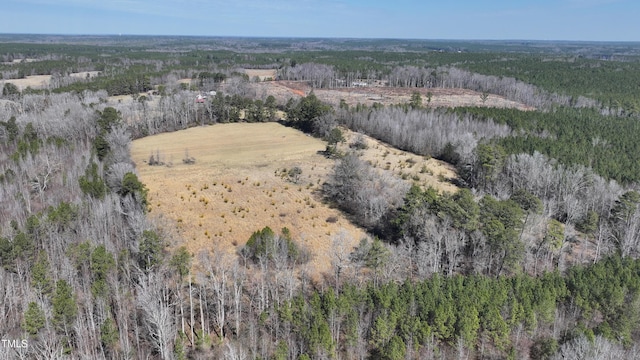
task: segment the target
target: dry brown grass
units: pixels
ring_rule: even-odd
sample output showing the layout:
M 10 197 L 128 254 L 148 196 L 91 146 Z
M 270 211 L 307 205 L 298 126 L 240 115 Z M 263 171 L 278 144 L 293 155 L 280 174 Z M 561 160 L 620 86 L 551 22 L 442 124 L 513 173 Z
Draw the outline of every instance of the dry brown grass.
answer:
M 356 136 L 363 136 L 368 146 L 366 150 L 361 151 L 361 158 L 380 171 L 390 171 L 394 176 L 419 185 L 424 188 L 432 187 L 440 192 L 448 192 L 452 193 L 457 191 L 459 188 L 452 184 L 451 180 L 457 178 L 457 174 L 453 166 L 445 162 L 435 159 L 400 150 L 381 141 L 343 129 L 345 137 L 345 142 L 338 148 L 343 152 L 349 151 L 349 144 L 353 143 Z
M 359 103 L 369 106 L 376 102 L 385 105 L 408 103 L 413 93 L 418 91 L 422 96 L 423 106 L 440 107 L 482 106 L 504 108 L 514 108 L 522 110 L 533 110 L 528 106 L 491 93 L 486 100 L 482 102 L 481 93 L 467 89 L 435 88 L 404 88 L 377 86 L 350 88 L 322 89 L 312 89 L 306 82 L 298 81 L 275 81 L 251 84 L 258 93 L 272 95 L 279 101 L 284 103 L 291 97 L 305 96 L 313 90 L 314 94 L 322 101 L 334 105 L 338 105 L 342 99 L 348 104 L 354 106 Z M 429 92 L 431 96 L 431 102 L 427 101 Z
M 346 231 L 352 244 L 364 235 L 363 231 L 349 222 L 339 211 L 324 204 L 318 191 L 334 163 L 316 152 L 325 148 L 323 142 L 275 123 L 248 124 L 239 123 L 194 128 L 177 132 L 157 135 L 133 141 L 132 155 L 141 179 L 149 189 L 150 215 L 161 218 L 175 230 L 180 239 L 193 254 L 202 249 L 212 249 L 218 245 L 232 253 L 242 246 L 253 232 L 267 226 L 277 231 L 287 226 L 295 238 L 309 248 L 313 255 L 312 265 L 317 273 L 329 270 L 332 239 L 342 231 Z M 288 169 L 298 165 L 303 171 L 298 185 L 280 176 L 283 169 Z M 173 166 L 150 166 L 145 163 L 157 149 L 161 154 L 163 160 Z M 181 163 L 188 147 L 189 156 L 195 158 L 195 164 L 189 165 Z M 325 220 L 334 216 L 339 220 L 332 224 Z
M 275 80 L 277 75 L 277 70 L 275 69 L 244 69 L 244 73 L 248 76 L 250 80 L 257 78 L 261 81 L 271 80 Z
M 5 82 L 13 84 L 17 86 L 20 91 L 22 91 L 28 87 L 35 89 L 44 89 L 48 88 L 50 83 L 51 75 L 36 75 L 32 76 L 28 76 L 23 79 L 10 79 L 0 82 L 0 86 L 3 86 Z M 88 74 L 91 77 L 97 76 L 99 72 L 97 71 L 90 71 L 92 72 L 86 72 L 74 73 L 70 74 L 71 77 L 86 78 Z
M 4 81 L 1 85 L 5 83 L 11 83 L 15 85 L 21 92 L 28 87 L 35 89 L 43 89 L 48 87 L 51 76 L 49 75 L 36 75 L 34 76 L 28 76 L 23 79 L 9 79 Z
M 366 232 L 352 224 L 340 211 L 324 204 L 320 190 L 334 166 L 334 160 L 328 159 L 318 152 L 325 149 L 326 143 L 275 123 L 236 123 L 193 128 L 186 130 L 147 137 L 133 142 L 132 155 L 141 179 L 149 189 L 150 215 L 160 221 L 177 237 L 175 246 L 184 244 L 194 255 L 202 249 L 222 248 L 232 253 L 242 247 L 253 232 L 267 226 L 277 232 L 284 227 L 290 228 L 293 236 L 310 250 L 313 256 L 311 264 L 316 276 L 330 269 L 333 239 L 343 232 L 347 233 L 348 249 L 355 245 Z M 439 173 L 448 178 L 456 175 L 446 164 L 398 150 L 368 137 L 369 148 L 361 155 L 382 171 L 387 161 L 392 164 L 389 170 L 398 176 L 401 172 L 407 174 L 407 181 L 416 181 L 412 178 L 418 175 L 420 184 L 433 186 L 443 191 L 455 191 L 455 186 L 437 179 Z M 298 184 L 293 184 L 283 173 L 295 166 L 302 168 L 302 175 Z M 165 166 L 151 166 L 147 164 L 149 157 L 159 151 Z M 190 157 L 195 158 L 195 164 L 187 165 L 182 162 L 187 148 Z M 424 165 L 431 173 L 419 173 Z M 355 135 L 345 130 L 348 140 Z M 348 144 L 342 144 L 341 149 L 346 152 Z

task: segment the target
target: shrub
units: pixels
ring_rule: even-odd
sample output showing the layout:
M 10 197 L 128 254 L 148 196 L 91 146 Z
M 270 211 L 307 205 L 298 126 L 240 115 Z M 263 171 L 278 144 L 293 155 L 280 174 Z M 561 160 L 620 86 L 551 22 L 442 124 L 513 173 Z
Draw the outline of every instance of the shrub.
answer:
M 331 216 L 326 219 L 327 224 L 328 223 L 336 223 L 338 220 L 339 219 L 335 216 Z
M 326 138 L 326 141 L 331 145 L 335 145 L 344 141 L 345 140 L 342 132 L 338 127 L 334 127 L 330 132 Z
M 295 243 L 291 238 L 290 232 L 287 228 L 283 228 L 280 235 L 276 235 L 268 226 L 261 230 L 254 232 L 240 252 L 244 259 L 253 261 L 255 264 L 265 257 L 269 261 L 280 264 L 283 260 L 289 264 L 298 264 L 307 262 L 309 258 L 308 252 Z
M 296 166 L 292 168 L 287 172 L 287 176 L 288 175 L 290 181 L 297 184 L 298 183 L 300 179 L 300 175 L 302 174 L 302 170 L 300 167 Z
M 349 146 L 354 149 L 360 150 L 364 150 L 368 148 L 368 145 L 366 139 L 363 134 L 358 134 L 355 138 L 354 140 Z

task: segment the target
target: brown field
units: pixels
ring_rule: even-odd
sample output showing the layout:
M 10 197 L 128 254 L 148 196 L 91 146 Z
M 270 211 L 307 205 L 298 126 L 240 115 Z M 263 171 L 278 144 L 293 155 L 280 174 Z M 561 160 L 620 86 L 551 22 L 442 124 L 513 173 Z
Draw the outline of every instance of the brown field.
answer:
M 369 106 L 376 102 L 386 105 L 409 103 L 412 93 L 419 92 L 422 96 L 422 102 L 424 106 L 439 107 L 484 106 L 488 107 L 513 108 L 524 110 L 533 110 L 528 106 L 491 93 L 483 103 L 480 92 L 464 89 L 438 88 L 403 88 L 379 86 L 339 88 L 329 89 L 312 89 L 306 82 L 286 81 L 275 81 L 251 84 L 259 94 L 273 95 L 276 99 L 283 103 L 291 97 L 307 96 L 311 91 L 322 101 L 337 106 L 343 98 L 348 105 L 363 104 Z M 427 93 L 431 93 L 431 102 L 427 101 Z
M 353 243 L 365 233 L 350 223 L 338 210 L 330 208 L 321 201 L 318 191 L 333 163 L 316 152 L 325 148 L 324 142 L 306 136 L 302 133 L 275 123 L 254 124 L 238 123 L 195 128 L 136 140 L 132 147 L 132 155 L 141 178 L 148 188 L 152 215 L 162 218 L 176 233 L 179 241 L 195 254 L 201 249 L 224 248 L 233 253 L 243 245 L 253 232 L 268 226 L 278 233 L 282 227 L 288 227 L 295 239 L 309 248 L 313 255 L 312 265 L 316 271 L 326 271 L 330 263 L 330 248 L 333 237 L 345 230 L 349 235 L 348 240 Z M 299 165 L 303 174 L 299 184 L 292 183 L 280 176 L 277 171 Z M 145 163 L 151 154 L 160 151 L 162 160 L 172 166 L 150 166 Z M 187 148 L 190 157 L 195 158 L 195 164 L 187 165 L 182 162 Z M 331 224 L 325 220 L 334 216 L 339 220 Z
M 34 76 L 28 76 L 23 79 L 8 79 L 2 82 L 2 86 L 4 86 L 4 83 L 11 83 L 15 85 L 21 92 L 28 87 L 35 89 L 42 89 L 46 88 L 49 84 L 50 79 L 52 75 L 36 75 Z
M 22 91 L 28 87 L 30 87 L 33 89 L 44 89 L 48 87 L 52 75 L 35 75 L 33 76 L 28 76 L 23 79 L 8 79 L 0 82 L 0 86 L 4 86 L 4 83 L 11 83 L 17 86 L 20 91 Z M 97 76 L 99 72 L 97 71 L 86 72 L 74 73 L 70 74 L 71 77 L 86 78 L 87 76 L 92 77 Z
M 288 227 L 297 241 L 307 247 L 312 254 L 311 266 L 315 275 L 329 271 L 333 239 L 343 236 L 351 249 L 366 232 L 350 222 L 340 211 L 332 208 L 323 201 L 320 189 L 335 163 L 317 152 L 325 149 L 326 143 L 275 123 L 236 123 L 193 128 L 187 130 L 157 135 L 133 141 L 132 155 L 141 180 L 149 189 L 150 214 L 176 238 L 172 246 L 185 245 L 194 255 L 202 249 L 222 248 L 234 253 L 245 243 L 253 232 L 267 226 L 277 232 L 284 227 Z M 401 172 L 420 175 L 420 181 L 447 191 L 455 191 L 455 187 L 436 178 L 454 177 L 455 173 L 444 164 L 394 149 L 367 137 L 369 148 L 362 154 L 382 171 L 390 161 L 389 170 L 397 174 Z M 282 171 L 298 165 L 303 171 L 299 183 L 295 184 L 282 175 Z M 165 166 L 148 166 L 148 158 L 158 152 Z M 189 157 L 195 158 L 195 163 L 189 165 L 182 163 L 187 149 Z M 429 173 L 419 171 L 424 165 L 429 167 Z
M 271 80 L 275 80 L 277 75 L 277 70 L 275 69 L 244 69 L 244 72 L 249 78 L 251 80 L 255 79 L 256 77 L 261 81 Z
M 441 192 L 448 192 L 452 193 L 457 191 L 459 188 L 452 184 L 451 180 L 457 178 L 457 173 L 452 165 L 436 159 L 422 156 L 412 153 L 400 150 L 385 143 L 364 135 L 368 146 L 366 150 L 361 152 L 361 158 L 380 171 L 389 171 L 395 176 L 403 179 L 409 182 L 418 184 L 425 188 L 432 187 Z M 346 142 L 338 148 L 343 152 L 349 151 L 349 144 L 352 143 L 357 134 L 348 130 L 344 130 Z

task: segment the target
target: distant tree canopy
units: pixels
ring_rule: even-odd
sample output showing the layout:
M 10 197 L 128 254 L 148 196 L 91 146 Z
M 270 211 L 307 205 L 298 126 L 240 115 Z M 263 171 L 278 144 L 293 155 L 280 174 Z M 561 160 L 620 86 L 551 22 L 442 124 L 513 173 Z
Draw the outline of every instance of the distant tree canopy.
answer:
M 139 251 L 137 257 L 138 265 L 145 271 L 151 271 L 156 267 L 161 264 L 164 257 L 164 249 L 165 245 L 163 240 L 159 234 L 152 230 L 143 230 L 142 237 L 140 240 Z
M 20 132 L 20 130 L 16 122 L 16 120 L 15 116 L 11 116 L 9 120 L 7 122 L 1 121 L 0 122 L 0 126 L 4 126 L 7 135 L 7 139 L 10 143 L 16 140 Z
M 213 73 L 205 71 L 206 72 L 200 72 L 197 76 L 197 78 L 200 82 L 200 86 L 204 86 L 207 81 L 212 81 L 215 83 L 219 83 L 223 81 L 227 78 L 227 75 L 219 72 Z
M 640 65 L 639 61 L 611 61 L 581 57 L 559 57 L 552 59 L 547 58 L 543 55 L 520 54 L 516 56 L 502 59 L 491 62 L 469 62 L 462 65 L 465 69 L 483 74 L 510 77 L 544 88 L 548 91 L 571 96 L 571 105 L 575 105 L 581 97 L 595 97 L 604 107 L 623 108 L 626 112 L 638 113 L 638 99 L 631 95 L 638 91 L 640 82 L 640 76 L 638 72 Z
M 101 112 L 99 112 L 98 124 L 99 126 L 100 132 L 109 132 L 117 125 L 121 123 L 122 119 L 121 115 L 115 108 L 111 107 L 107 107 Z
M 102 90 L 106 90 L 109 96 L 128 95 L 136 95 L 153 89 L 151 82 L 151 77 L 147 71 L 138 69 L 133 67 L 125 70 L 124 74 L 121 69 L 111 74 L 94 77 L 87 81 L 79 81 L 66 84 L 52 90 L 57 93 L 61 93 L 75 91 L 80 93 L 85 90 L 95 91 Z
M 636 140 L 640 135 L 640 128 L 637 118 L 602 115 L 593 109 L 574 109 L 566 107 L 561 107 L 549 112 L 523 111 L 511 109 L 483 108 L 459 108 L 454 111 L 463 114 L 471 114 L 479 120 L 489 120 L 501 124 L 506 124 L 517 132 L 512 136 L 502 138 L 496 142 L 509 154 L 527 153 L 531 154 L 536 151 L 558 160 L 566 165 L 579 164 L 591 167 L 603 177 L 615 179 L 623 183 L 628 183 L 640 180 L 640 145 Z
M 422 107 L 422 98 L 420 93 L 418 92 L 413 92 L 411 96 L 411 98 L 409 104 L 411 108 L 416 109 Z

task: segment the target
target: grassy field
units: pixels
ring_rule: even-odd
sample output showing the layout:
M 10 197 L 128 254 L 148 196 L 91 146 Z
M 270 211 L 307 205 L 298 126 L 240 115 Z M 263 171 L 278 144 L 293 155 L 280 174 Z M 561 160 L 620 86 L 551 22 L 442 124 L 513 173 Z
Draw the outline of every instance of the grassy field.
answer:
M 368 146 L 366 150 L 360 151 L 360 157 L 379 171 L 385 171 L 390 172 L 396 177 L 406 180 L 407 182 L 419 184 L 424 188 L 432 187 L 441 192 L 456 192 L 458 189 L 450 180 L 457 178 L 457 173 L 452 165 L 436 159 L 422 156 L 412 153 L 400 150 L 385 143 L 372 138 L 343 129 L 345 141 L 339 148 L 343 153 L 349 151 L 349 144 L 354 143 L 356 136 L 362 136 Z
M 257 78 L 261 81 L 271 80 L 275 80 L 277 75 L 277 70 L 273 69 L 244 69 L 244 73 L 248 76 L 250 80 Z
M 328 159 L 318 152 L 325 149 L 326 143 L 276 123 L 235 123 L 200 127 L 142 138 L 133 142 L 132 155 L 141 179 L 149 189 L 150 214 L 175 238 L 173 246 L 185 245 L 194 255 L 202 249 L 224 249 L 232 253 L 241 248 L 253 232 L 267 226 L 277 232 L 284 227 L 289 228 L 295 240 L 309 249 L 313 256 L 310 265 L 314 275 L 330 270 L 333 243 L 335 239 L 342 239 L 350 250 L 365 235 L 364 231 L 354 225 L 339 211 L 324 203 L 320 189 L 334 165 L 334 160 Z M 444 180 L 455 176 L 454 172 L 444 164 L 394 149 L 373 139 L 367 138 L 369 148 L 361 155 L 382 171 L 390 171 L 399 176 L 447 191 L 455 191 L 455 187 Z M 298 183 L 293 183 L 284 173 L 296 165 L 303 170 Z M 150 166 L 148 162 L 151 155 L 158 158 L 166 165 Z M 186 165 L 183 161 L 187 154 L 196 163 Z M 347 132 L 347 140 L 355 136 Z
M 412 95 L 416 92 L 421 94 L 423 105 L 434 108 L 443 107 L 450 108 L 466 106 L 506 108 L 513 108 L 523 110 L 534 110 L 533 108 L 521 103 L 516 102 L 494 94 L 487 94 L 486 100 L 481 98 L 482 93 L 466 89 L 452 88 L 406 88 L 379 86 L 334 88 L 334 89 L 312 89 L 306 81 L 266 81 L 251 84 L 256 93 L 261 94 L 272 95 L 279 101 L 284 103 L 291 97 L 300 97 L 308 95 L 311 91 L 323 102 L 337 106 L 343 100 L 352 107 L 358 104 L 370 106 L 377 102 L 386 106 L 398 104 L 409 103 Z
M 201 127 L 139 139 L 132 144 L 132 155 L 141 179 L 149 189 L 151 213 L 176 235 L 176 245 L 184 243 L 193 254 L 202 249 L 222 248 L 234 252 L 243 245 L 253 232 L 269 225 L 276 232 L 287 226 L 297 241 L 307 246 L 314 256 L 311 264 L 318 272 L 326 271 L 330 265 L 332 239 L 344 231 L 350 247 L 365 234 L 337 211 L 322 203 L 318 190 L 334 163 L 316 152 L 325 148 L 325 144 L 298 131 L 273 123 L 250 124 L 240 123 Z M 302 174 L 298 185 L 279 175 L 285 170 L 295 166 L 302 168 Z M 147 162 L 151 154 L 158 153 L 167 166 L 149 166 Z M 196 160 L 194 164 L 184 164 L 182 160 L 188 148 L 188 155 Z M 326 222 L 331 218 L 337 218 L 335 222 Z
M 8 79 L 0 82 L 0 87 L 4 85 L 5 82 L 14 84 L 21 91 L 25 90 L 28 87 L 35 89 L 44 89 L 48 88 L 51 79 L 51 75 L 34 75 L 32 76 L 27 76 L 22 79 Z M 68 74 L 70 75 L 68 76 L 84 79 L 88 77 L 94 77 L 98 75 L 99 71 L 92 71 L 88 72 L 84 72 Z

